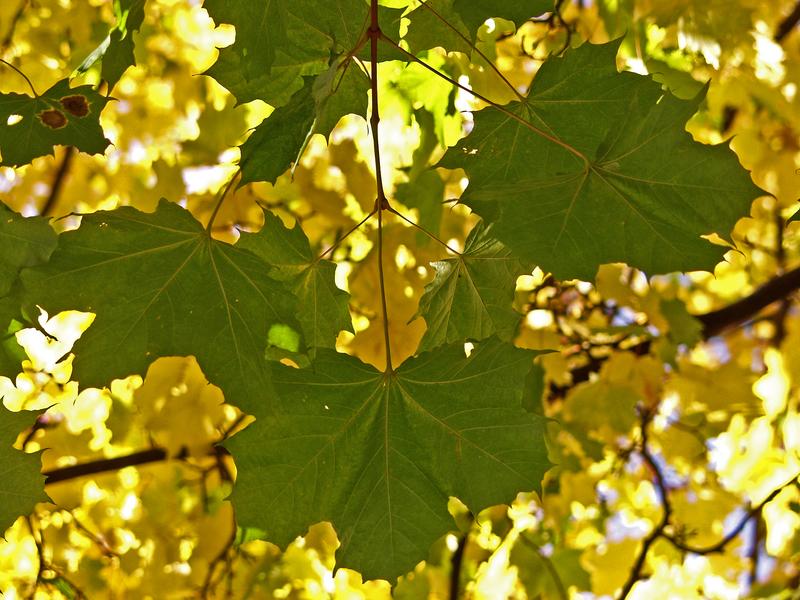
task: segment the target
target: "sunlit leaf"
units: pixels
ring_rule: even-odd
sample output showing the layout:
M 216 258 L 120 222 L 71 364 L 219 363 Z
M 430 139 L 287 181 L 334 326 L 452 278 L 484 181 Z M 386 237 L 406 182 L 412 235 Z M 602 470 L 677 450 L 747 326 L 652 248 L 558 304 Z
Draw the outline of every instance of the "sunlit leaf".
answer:
M 329 520 L 337 530 L 342 544 L 337 556 L 339 565 L 356 567 L 366 576 L 393 579 L 424 558 L 431 543 L 454 525 L 447 511 L 448 496 L 458 496 L 474 511 L 512 499 L 518 491 L 539 489 L 542 475 L 549 465 L 544 444 L 544 420 L 525 411 L 521 405 L 525 376 L 532 367 L 532 354 L 492 339 L 478 346 L 468 359 L 459 343 L 410 360 L 388 376 L 346 355 L 321 350 L 309 368 L 301 370 L 275 365 L 272 376 L 281 403 L 275 414 L 256 423 L 228 444 L 236 459 L 239 473 L 233 499 L 240 523 L 264 528 L 269 539 L 285 545 L 315 521 Z M 491 479 L 491 487 L 480 484 Z

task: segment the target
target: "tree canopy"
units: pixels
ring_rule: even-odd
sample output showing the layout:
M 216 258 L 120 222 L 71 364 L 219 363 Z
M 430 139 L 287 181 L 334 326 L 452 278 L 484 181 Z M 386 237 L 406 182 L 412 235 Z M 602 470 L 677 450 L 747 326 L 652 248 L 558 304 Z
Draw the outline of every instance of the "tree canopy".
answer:
M 791 598 L 800 586 L 800 315 L 800 169 L 800 6 L 793 1 L 584 0 L 9 0 L 0 6 L 0 464 L 0 589 L 6 598 L 520 598 Z

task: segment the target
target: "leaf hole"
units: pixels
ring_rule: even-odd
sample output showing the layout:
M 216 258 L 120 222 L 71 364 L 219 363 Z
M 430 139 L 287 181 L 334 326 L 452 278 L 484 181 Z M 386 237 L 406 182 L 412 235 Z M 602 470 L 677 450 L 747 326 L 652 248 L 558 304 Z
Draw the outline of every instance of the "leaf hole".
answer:
M 7 120 L 7 126 L 12 126 L 18 123 L 23 120 L 23 116 L 19 114 L 10 114 Z

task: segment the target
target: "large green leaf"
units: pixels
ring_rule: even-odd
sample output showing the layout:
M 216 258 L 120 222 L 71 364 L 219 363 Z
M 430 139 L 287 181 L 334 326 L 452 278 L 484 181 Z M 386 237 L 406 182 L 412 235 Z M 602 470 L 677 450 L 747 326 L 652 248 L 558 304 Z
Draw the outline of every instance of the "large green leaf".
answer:
M 365 0 L 275 0 L 254 2 L 250 0 L 205 0 L 204 5 L 216 23 L 230 23 L 236 27 L 236 42 L 231 46 L 221 49 L 219 59 L 207 72 L 235 95 L 239 103 L 260 99 L 274 106 L 284 105 L 303 85 L 303 77 L 322 73 L 341 56 L 350 53 L 362 42 L 369 23 L 369 3 Z M 400 22 L 400 11 L 381 7 L 380 12 L 380 24 L 385 32 L 397 39 Z
M 307 238 L 299 225 L 290 229 L 284 226 L 279 217 L 265 210 L 265 224 L 258 234 L 242 233 L 238 246 L 251 252 L 273 265 L 272 277 L 287 282 L 297 299 L 297 318 L 301 325 L 308 346 L 334 348 L 337 335 L 342 330 L 353 331 L 348 305 L 349 294 L 335 286 L 336 265 L 330 261 L 316 259 Z
M 129 207 L 84 216 L 80 229 L 60 235 L 58 247 L 47 264 L 22 273 L 27 304 L 43 306 L 50 314 L 69 309 L 95 312 L 96 320 L 75 345 L 75 376 L 84 387 L 106 385 L 113 379 L 135 373 L 144 374 L 149 364 L 159 356 L 194 355 L 210 380 L 221 387 L 230 402 L 259 415 L 269 390 L 264 355 L 271 327 L 282 325 L 297 330 L 295 300 L 284 284 L 268 277 L 273 265 L 241 247 L 213 240 L 189 212 L 163 199 L 154 213 L 143 213 Z
M 323 349 L 309 368 L 301 370 L 273 364 L 272 380 L 279 398 L 275 413 L 256 422 L 226 444 L 234 454 L 238 473 L 233 499 L 239 524 L 263 529 L 270 540 L 284 546 L 315 522 L 332 521 L 341 541 L 336 564 L 357 569 L 367 578 L 393 579 L 425 558 L 432 542 L 454 526 L 447 509 L 448 497 L 457 496 L 476 512 L 488 506 L 511 501 L 519 491 L 540 489 L 542 477 L 549 466 L 544 441 L 545 420 L 522 409 L 526 376 L 531 369 L 533 353 L 492 339 L 478 345 L 468 359 L 461 343 L 407 361 L 394 373 L 386 375 L 350 356 Z
M 31 513 L 37 503 L 50 501 L 44 491 L 44 477 L 41 473 L 41 461 L 39 453 L 27 454 L 12 447 L 20 432 L 34 423 L 36 413 L 27 411 L 11 412 L 0 404 L 0 536 L 10 527 L 19 516 Z
M 144 20 L 144 8 L 146 0 L 114 0 L 114 12 L 117 20 L 115 25 L 103 41 L 84 61 L 78 68 L 78 72 L 84 72 L 99 60 L 102 60 L 101 77 L 112 90 L 126 69 L 135 63 L 133 34 L 139 30 Z
M 436 273 L 434 280 L 426 286 L 425 292 L 420 300 L 419 313 L 425 320 L 428 328 L 420 344 L 420 350 L 429 350 L 443 344 L 470 339 L 479 340 L 496 334 L 502 339 L 508 340 L 513 336 L 521 318 L 520 314 L 513 310 L 512 304 L 517 277 L 533 269 L 511 255 L 509 250 L 491 236 L 491 229 L 480 222 L 468 236 L 463 253 L 457 257 L 432 263 Z
M 699 236 L 714 233 L 727 236 L 738 218 L 747 215 L 751 201 L 761 193 L 728 147 L 697 144 L 684 130 L 685 121 L 696 111 L 702 98 L 686 101 L 675 98 L 649 78 L 627 72 L 617 73 L 615 59 L 619 41 L 599 46 L 587 44 L 559 59 L 548 60 L 536 75 L 529 98 L 505 106 L 510 115 L 491 106 L 476 113 L 473 132 L 447 152 L 439 166 L 465 169 L 471 182 L 461 200 L 495 224 L 494 235 L 519 256 L 535 262 L 560 277 L 592 279 L 599 264 L 624 261 L 651 274 L 681 270 L 712 269 L 726 249 L 708 243 Z
M 46 262 L 56 245 L 57 237 L 46 218 L 25 218 L 0 203 L 0 374 L 9 376 L 18 373 L 23 351 L 16 343 L 14 333 L 22 327 L 23 318 L 20 309 L 18 277 L 20 269 Z
M 36 97 L 14 93 L 0 94 L 0 165 L 13 167 L 30 163 L 35 158 L 53 153 L 55 145 L 71 145 L 84 152 L 95 154 L 103 153 L 109 142 L 104 136 L 98 117 L 109 100 L 87 85 L 70 88 L 68 78 L 59 81 L 44 93 Z

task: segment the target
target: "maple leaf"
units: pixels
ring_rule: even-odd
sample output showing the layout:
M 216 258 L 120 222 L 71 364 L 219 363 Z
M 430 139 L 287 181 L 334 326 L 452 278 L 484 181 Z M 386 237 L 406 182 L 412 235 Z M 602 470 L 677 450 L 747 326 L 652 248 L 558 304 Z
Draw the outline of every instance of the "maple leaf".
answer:
M 337 564 L 357 568 L 368 578 L 393 579 L 426 557 L 430 544 L 454 526 L 446 507 L 450 496 L 457 496 L 476 512 L 488 506 L 511 501 L 519 491 L 539 490 L 543 473 L 550 467 L 544 442 L 545 419 L 522 408 L 526 376 L 531 371 L 535 354 L 492 339 L 479 344 L 467 358 L 462 344 L 454 344 L 406 361 L 396 372 L 386 375 L 350 356 L 323 349 L 308 369 L 294 369 L 274 363 L 271 377 L 279 399 L 273 414 L 259 420 L 225 444 L 235 456 L 238 474 L 232 498 L 240 524 L 264 529 L 269 539 L 284 546 L 314 523 L 328 519 L 336 527 L 341 541 Z
M 329 68 L 333 58 L 353 52 L 363 40 L 368 23 L 369 4 L 361 0 L 335 0 L 330 2 L 321 0 L 278 0 L 254 3 L 248 0 L 206 0 L 204 6 L 216 23 L 228 23 L 236 26 L 236 42 L 231 46 L 221 49 L 218 61 L 206 72 L 233 93 L 240 103 L 261 99 L 274 106 L 286 104 L 294 93 L 303 87 L 303 77 L 321 74 Z M 381 7 L 379 13 L 381 27 L 383 31 L 398 38 L 401 10 Z M 387 54 L 385 59 L 395 56 Z
M 135 64 L 133 34 L 139 30 L 144 20 L 144 8 L 146 0 L 114 0 L 114 12 L 117 20 L 115 25 L 103 41 L 83 62 L 78 68 L 77 72 L 85 72 L 98 61 L 102 61 L 101 78 L 108 83 L 109 89 L 113 89 L 127 68 Z
M 78 150 L 91 154 L 101 154 L 109 144 L 99 123 L 99 116 L 109 99 L 87 85 L 70 88 L 69 79 L 62 79 L 44 93 L 35 97 L 14 93 L 0 94 L 0 165 L 15 167 L 29 163 L 35 158 L 54 153 L 54 145 L 75 146 Z
M 70 309 L 97 313 L 93 325 L 75 345 L 75 375 L 84 387 L 101 387 L 112 380 L 135 373 L 142 374 L 157 356 L 194 355 L 209 379 L 222 388 L 228 400 L 257 415 L 262 410 L 269 391 L 264 355 L 272 325 L 283 325 L 299 332 L 295 317 L 296 301 L 284 284 L 268 277 L 273 265 L 239 246 L 213 240 L 189 212 L 163 199 L 154 213 L 144 213 L 129 207 L 84 216 L 80 229 L 62 234 L 48 264 L 22 271 L 27 306 L 40 305 L 51 314 Z
M 27 454 L 14 448 L 13 445 L 21 431 L 32 425 L 37 413 L 26 411 L 12 412 L 0 405 L 0 532 L 3 532 L 11 526 L 17 517 L 31 513 L 37 502 L 46 502 L 50 500 L 44 492 L 44 477 L 41 473 L 41 461 L 39 453 Z
M 349 294 L 335 286 L 335 263 L 327 260 L 318 260 L 314 255 L 308 240 L 300 226 L 296 225 L 290 229 L 284 226 L 280 218 L 265 210 L 264 214 L 265 222 L 259 234 L 243 233 L 237 245 L 270 263 L 273 267 L 271 276 L 287 283 L 297 299 L 297 319 L 300 323 L 309 348 L 334 348 L 337 335 L 342 330 L 353 331 L 348 306 Z
M 435 279 L 427 286 L 419 304 L 419 314 L 426 320 L 427 330 L 420 344 L 420 351 L 430 350 L 442 344 L 468 339 L 480 340 L 496 334 L 502 339 L 509 340 L 513 335 L 522 316 L 511 308 L 517 276 L 530 272 L 533 267 L 525 265 L 515 257 L 499 242 L 491 237 L 491 229 L 481 222 L 469 233 L 463 253 L 457 257 L 431 263 L 436 271 Z
M 488 19 L 497 17 L 510 20 L 518 27 L 527 20 L 552 10 L 555 3 L 551 0 L 429 0 L 408 14 L 409 24 L 408 31 L 404 39 L 408 42 L 410 50 L 415 53 L 435 47 L 442 47 L 449 51 L 456 51 L 471 55 L 478 30 Z
M 534 261 L 560 278 L 592 279 L 600 264 L 624 261 L 651 274 L 682 270 L 711 270 L 726 250 L 699 237 L 713 232 L 727 237 L 737 219 L 747 214 L 752 200 L 763 192 L 754 185 L 729 148 L 695 143 L 684 129 L 684 123 L 698 109 L 702 96 L 690 101 L 678 100 L 649 78 L 616 70 L 615 57 L 620 41 L 602 45 L 587 44 L 541 66 L 527 99 L 506 105 L 502 111 L 491 106 L 476 113 L 474 131 L 446 153 L 439 166 L 466 169 L 470 182 L 461 200 L 495 225 L 494 235 L 520 257 Z
M 22 354 L 21 348 L 17 345 L 14 335 L 21 327 L 25 319 L 21 316 L 18 279 L 19 269 L 46 262 L 56 245 L 57 237 L 46 218 L 25 218 L 0 203 L 0 374 L 7 375 L 16 374 L 19 370 Z

